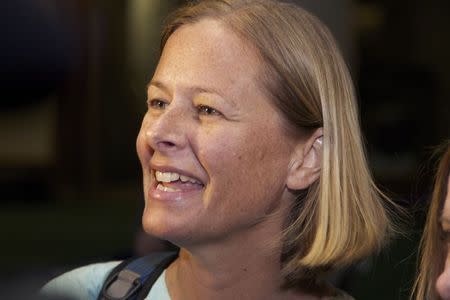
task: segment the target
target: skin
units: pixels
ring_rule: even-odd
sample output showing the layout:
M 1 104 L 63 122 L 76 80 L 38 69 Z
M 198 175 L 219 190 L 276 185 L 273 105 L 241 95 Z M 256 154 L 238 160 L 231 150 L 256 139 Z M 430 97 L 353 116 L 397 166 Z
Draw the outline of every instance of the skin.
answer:
M 300 292 L 279 292 L 280 276 L 280 237 L 285 216 L 294 197 L 288 188 L 308 184 L 317 178 L 317 154 L 313 145 L 320 132 L 307 139 L 297 140 L 287 136 L 285 122 L 259 84 L 258 76 L 261 64 L 255 50 L 218 22 L 211 20 L 203 20 L 193 24 L 181 26 L 168 40 L 148 89 L 148 107 L 137 141 L 137 151 L 142 166 L 145 201 L 145 207 L 142 219 L 144 230 L 153 235 L 170 241 L 181 247 L 180 257 L 166 271 L 166 282 L 172 299 L 315 299 Z M 182 190 L 175 193 L 155 191 L 154 170 L 175 171 L 197 179 L 202 185 L 178 186 Z M 309 163 L 302 168 L 304 160 Z
M 445 300 L 450 299 L 450 191 L 450 178 L 449 176 L 447 186 L 447 193 L 444 204 L 441 220 L 442 229 L 445 234 L 446 259 L 445 264 L 443 271 L 438 278 L 436 283 L 436 287 L 437 291 L 441 298 Z

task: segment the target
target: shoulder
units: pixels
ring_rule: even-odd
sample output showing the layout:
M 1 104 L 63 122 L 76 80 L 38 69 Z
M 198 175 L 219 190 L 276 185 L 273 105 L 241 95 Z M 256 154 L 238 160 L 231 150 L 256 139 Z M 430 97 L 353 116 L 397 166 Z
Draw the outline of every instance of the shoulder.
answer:
M 113 262 L 100 263 L 84 266 L 65 273 L 60 276 L 55 278 L 46 284 L 41 290 L 41 294 L 48 296 L 63 296 L 72 299 L 80 299 L 87 300 L 91 299 L 95 300 L 97 297 L 103 284 L 111 270 L 118 265 L 121 261 L 111 261 Z

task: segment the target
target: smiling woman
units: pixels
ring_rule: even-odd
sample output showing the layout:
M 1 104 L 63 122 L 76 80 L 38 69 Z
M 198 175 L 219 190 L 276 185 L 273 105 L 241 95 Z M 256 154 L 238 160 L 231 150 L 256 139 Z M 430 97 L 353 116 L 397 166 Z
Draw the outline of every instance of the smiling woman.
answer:
M 137 143 L 138 154 L 143 168 L 146 203 L 143 219 L 144 229 L 157 236 L 183 246 L 187 243 L 192 246 L 202 245 L 212 240 L 225 239 L 241 244 L 250 238 L 264 242 L 263 236 L 255 235 L 254 225 L 261 227 L 260 234 L 264 234 L 266 226 L 281 226 L 271 214 L 287 207 L 288 203 L 281 200 L 291 154 L 297 143 L 288 137 L 284 129 L 282 117 L 273 106 L 257 79 L 261 72 L 259 59 L 254 50 L 218 21 L 205 19 L 175 31 L 165 46 L 153 79 L 158 85 L 150 83 L 148 91 L 149 109 L 144 119 Z M 160 172 L 172 178 L 171 174 L 187 176 L 198 182 L 195 189 L 181 182 L 161 182 L 154 174 Z M 217 247 L 224 249 L 222 243 L 217 243 Z M 239 73 L 239 81 L 234 77 Z
M 178 10 L 169 20 L 163 32 L 159 64 L 148 86 L 148 109 L 136 142 L 137 152 L 142 166 L 145 204 L 142 220 L 145 231 L 160 238 L 168 240 L 180 247 L 178 256 L 159 277 L 146 299 L 352 299 L 348 295 L 323 281 L 324 274 L 358 260 L 379 249 L 390 233 L 391 226 L 385 205 L 390 202 L 377 189 L 369 173 L 362 145 L 352 81 L 344 62 L 329 31 L 314 17 L 296 5 L 272 0 L 212 0 L 194 2 Z M 71 282 L 71 294 L 81 299 L 79 291 L 89 286 L 89 295 L 98 295 L 104 279 L 111 269 L 111 265 L 99 264 L 64 275 L 49 284 L 45 291 L 63 290 L 66 282 Z M 80 275 L 95 269 L 101 274 L 93 285 L 89 277 Z

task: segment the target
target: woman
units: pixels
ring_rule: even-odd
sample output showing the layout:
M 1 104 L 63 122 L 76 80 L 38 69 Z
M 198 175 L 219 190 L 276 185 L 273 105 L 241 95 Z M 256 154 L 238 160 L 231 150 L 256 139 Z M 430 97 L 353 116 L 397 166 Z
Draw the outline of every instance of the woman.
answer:
M 353 86 L 346 66 L 329 31 L 316 18 L 297 6 L 272 0 L 215 0 L 195 2 L 178 10 L 168 22 L 163 32 L 160 61 L 148 88 L 148 108 L 137 141 L 137 151 L 142 166 L 145 204 L 142 222 L 146 232 L 180 246 L 179 256 L 158 279 L 162 299 L 345 299 L 350 297 L 321 281 L 330 270 L 344 266 L 370 254 L 382 245 L 390 231 L 390 224 L 382 196 L 374 184 L 368 169 L 362 145 Z M 106 273 L 112 268 L 109 264 L 102 272 Z
M 423 235 L 421 240 L 420 255 L 420 260 L 418 276 L 413 289 L 413 296 L 418 300 L 429 299 L 427 300 L 444 299 L 450 299 L 450 197 L 450 140 L 443 145 L 442 150 L 443 154 L 439 164 L 437 170 L 431 203 L 428 213 Z

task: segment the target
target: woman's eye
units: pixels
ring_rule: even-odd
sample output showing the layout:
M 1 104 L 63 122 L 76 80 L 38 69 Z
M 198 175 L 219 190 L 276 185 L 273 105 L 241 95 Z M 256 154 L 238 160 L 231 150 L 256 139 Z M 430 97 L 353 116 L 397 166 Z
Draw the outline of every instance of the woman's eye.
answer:
M 162 110 L 160 109 L 165 109 L 168 104 L 168 103 L 162 100 L 158 99 L 153 99 L 146 101 L 148 102 L 148 106 L 151 108 L 157 109 Z
M 197 107 L 199 114 L 206 115 L 221 115 L 221 113 L 217 110 L 208 106 L 204 105 L 200 105 Z
M 442 241 L 446 243 L 450 243 L 450 232 L 442 229 L 440 231 L 439 237 L 441 240 Z

